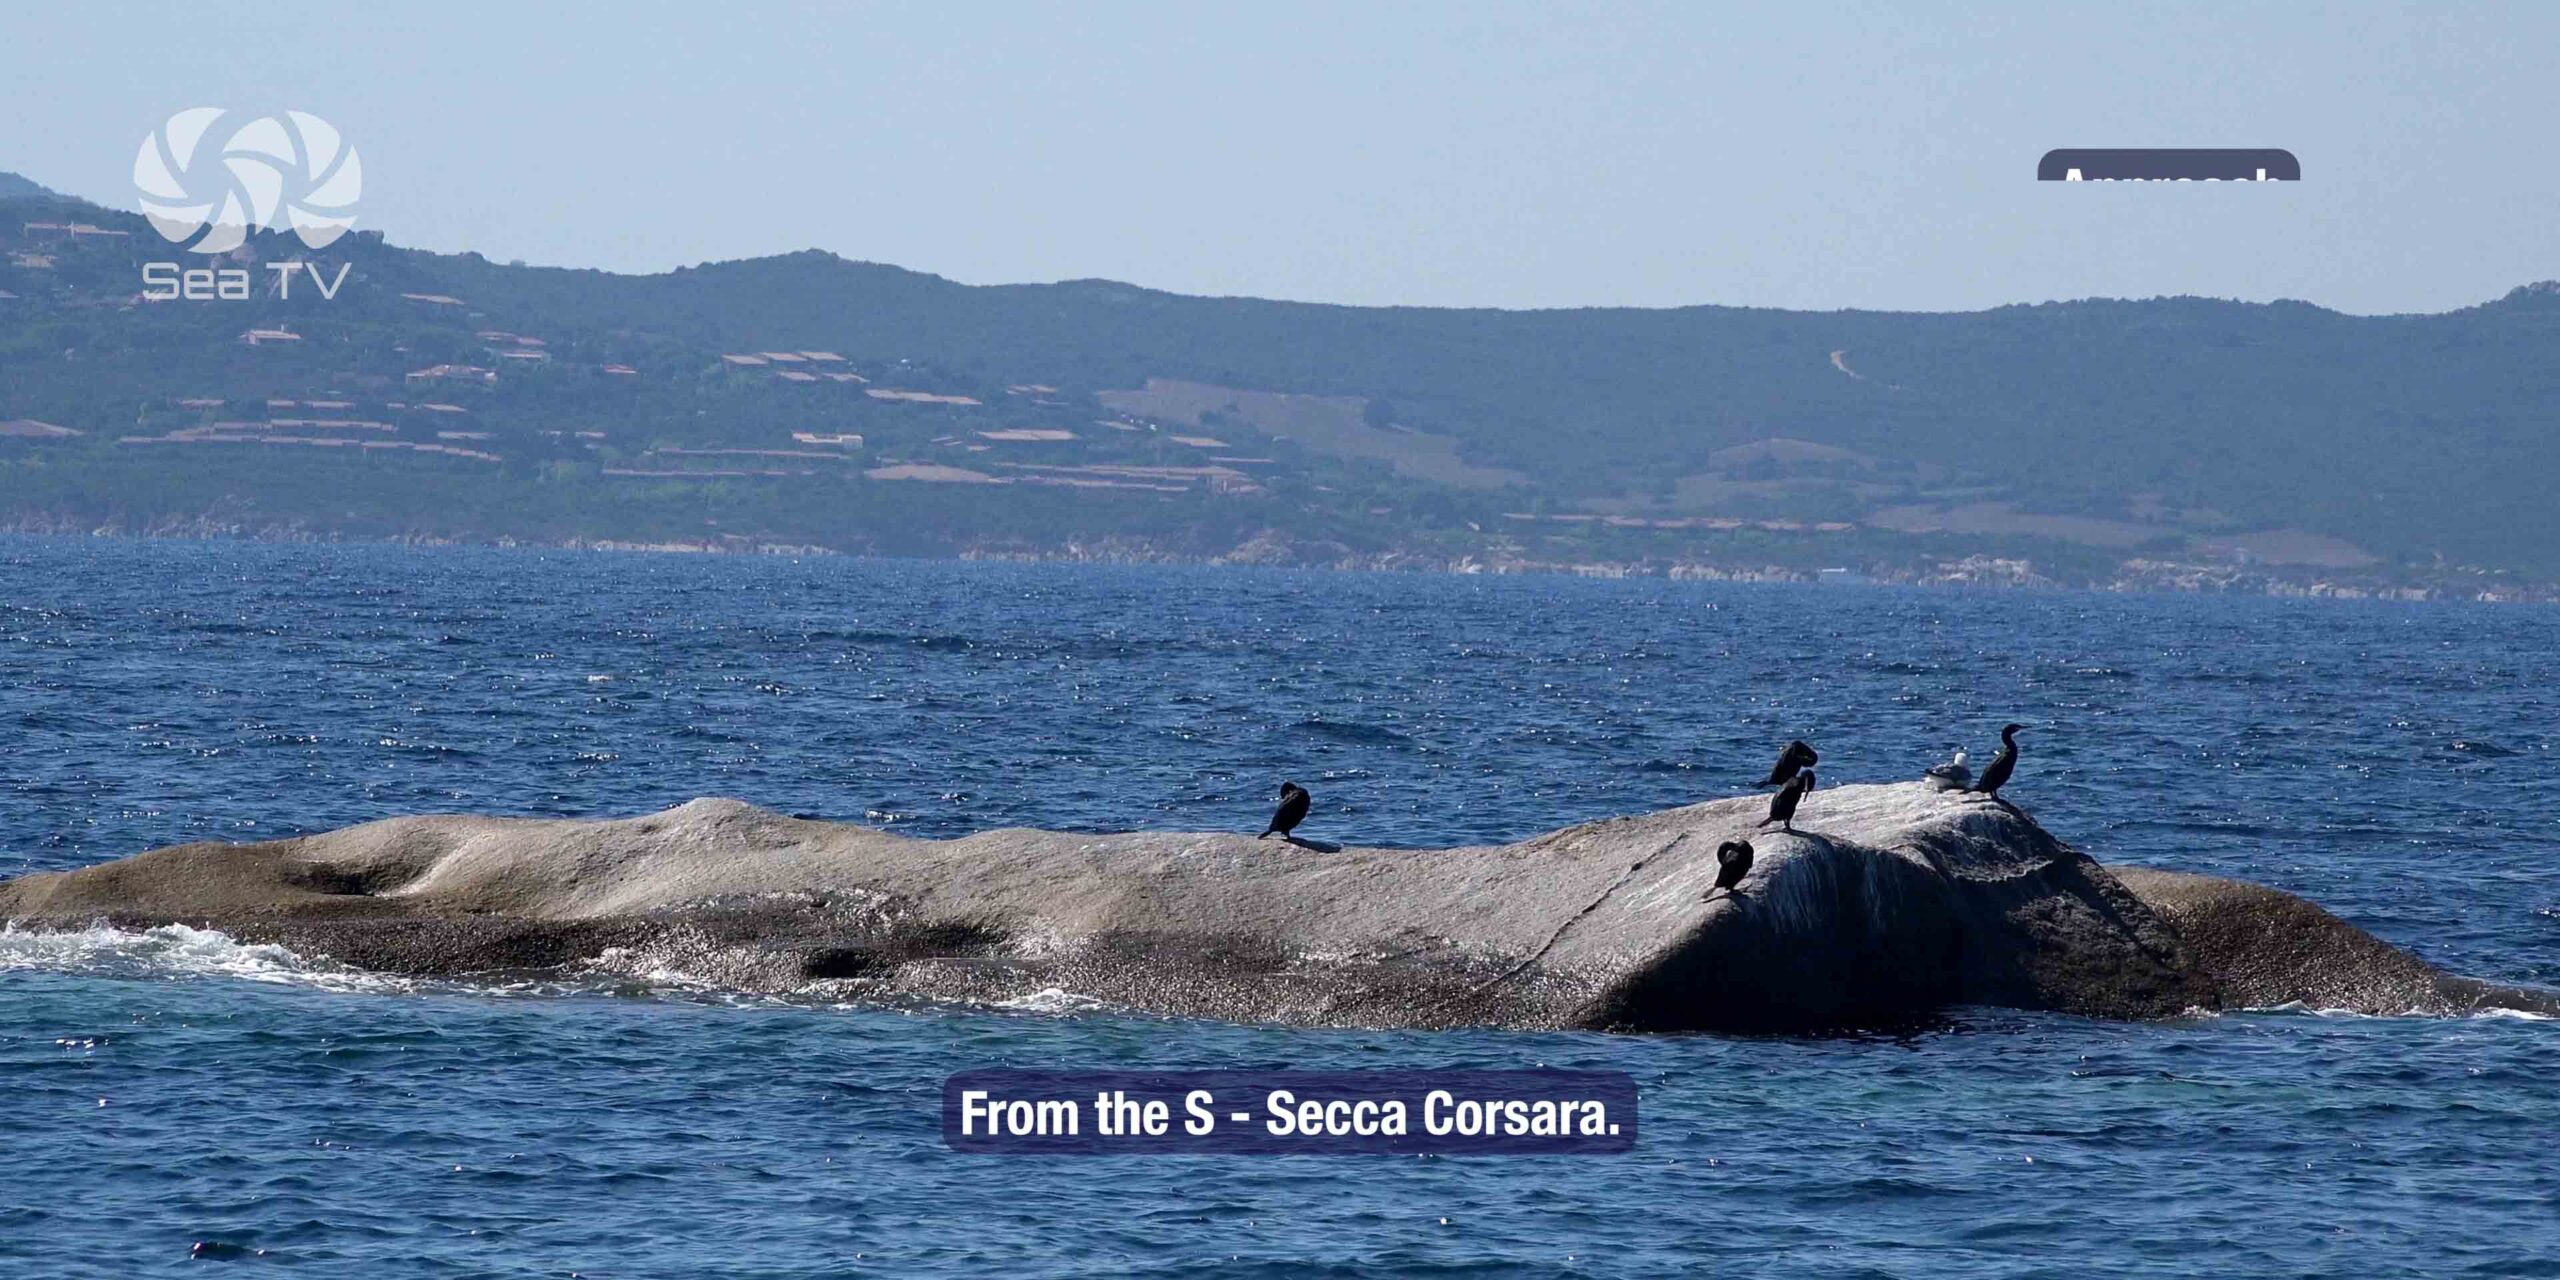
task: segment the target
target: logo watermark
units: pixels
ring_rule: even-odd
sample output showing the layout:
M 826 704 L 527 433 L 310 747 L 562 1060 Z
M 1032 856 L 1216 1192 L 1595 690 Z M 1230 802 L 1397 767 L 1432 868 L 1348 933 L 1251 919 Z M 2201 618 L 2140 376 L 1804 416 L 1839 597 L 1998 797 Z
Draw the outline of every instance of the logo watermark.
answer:
M 228 254 L 245 244 L 251 231 L 290 232 L 308 249 L 322 250 L 340 239 L 355 223 L 363 176 L 360 156 L 333 125 L 310 113 L 292 110 L 240 120 L 221 107 L 193 107 L 176 112 L 142 140 L 132 168 L 140 211 L 163 238 L 197 255 Z M 148 299 L 245 299 L 250 296 L 250 271 L 234 267 L 192 267 L 165 261 L 144 264 L 144 293 Z M 334 298 L 348 271 L 343 263 L 329 279 L 315 263 L 265 262 L 275 296 L 289 298 L 292 281 L 306 273 L 324 298 Z
M 142 212 L 163 238 L 202 254 L 225 253 L 243 244 L 250 229 L 291 230 L 310 249 L 327 248 L 353 225 L 363 182 L 360 156 L 327 121 L 299 110 L 257 117 L 225 130 L 220 145 L 206 147 L 207 136 L 227 114 L 221 107 L 193 107 L 178 112 L 142 141 L 132 170 Z

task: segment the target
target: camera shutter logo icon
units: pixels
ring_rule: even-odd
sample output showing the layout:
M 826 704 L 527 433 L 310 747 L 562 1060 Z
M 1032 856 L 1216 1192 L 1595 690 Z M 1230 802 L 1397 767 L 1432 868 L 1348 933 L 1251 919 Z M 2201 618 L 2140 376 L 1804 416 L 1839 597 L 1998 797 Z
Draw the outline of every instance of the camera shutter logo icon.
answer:
M 223 131 L 218 146 L 208 140 L 227 113 L 219 107 L 197 107 L 179 111 L 142 141 L 132 173 L 144 215 L 165 239 L 203 254 L 226 253 L 241 246 L 252 228 L 274 231 L 289 229 L 310 249 L 326 248 L 352 227 L 363 180 L 359 155 L 329 123 L 299 110 L 257 117 Z

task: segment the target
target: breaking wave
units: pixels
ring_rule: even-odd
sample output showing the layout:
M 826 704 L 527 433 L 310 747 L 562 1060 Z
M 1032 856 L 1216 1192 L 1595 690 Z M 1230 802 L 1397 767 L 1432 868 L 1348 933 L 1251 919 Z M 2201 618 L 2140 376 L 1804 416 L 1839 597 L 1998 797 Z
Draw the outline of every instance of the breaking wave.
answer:
M 223 932 L 173 924 L 137 931 L 100 924 L 76 931 L 27 930 L 12 924 L 0 929 L 0 973 L 41 972 L 142 980 L 228 979 L 352 994 L 397 995 L 435 993 L 490 997 L 632 997 L 718 1005 L 879 1010 L 977 1009 L 1046 1016 L 1125 1012 L 1108 1001 L 1054 987 L 1004 999 L 844 999 L 849 983 L 812 982 L 793 992 L 753 992 L 730 986 L 717 973 L 697 971 L 641 951 L 613 947 L 575 970 L 533 978 L 492 976 L 484 981 L 409 978 L 355 968 L 322 958 L 307 958 L 279 944 L 244 943 Z
M 0 930 L 0 972 L 43 971 L 105 977 L 174 979 L 223 978 L 344 992 L 393 993 L 417 989 L 416 981 L 365 971 L 323 960 L 307 960 L 281 945 L 243 943 L 224 933 L 175 924 L 135 931 L 99 925 L 76 931 L 29 931 L 12 924 Z

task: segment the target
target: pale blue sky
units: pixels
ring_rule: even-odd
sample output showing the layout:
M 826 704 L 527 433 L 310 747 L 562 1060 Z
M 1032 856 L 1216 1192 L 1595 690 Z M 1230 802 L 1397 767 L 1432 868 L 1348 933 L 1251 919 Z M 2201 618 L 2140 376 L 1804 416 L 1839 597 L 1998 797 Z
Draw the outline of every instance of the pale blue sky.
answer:
M 366 162 L 362 225 L 427 248 L 634 272 L 811 247 L 983 283 L 1108 277 L 1171 290 L 1354 303 L 1523 306 L 1728 304 L 1938 310 L 2081 296 L 2295 297 L 2354 312 L 2447 310 L 2560 272 L 2560 5 L 1972 5 L 1438 4 L 400 5 L 332 4 L 12 5 L 0 11 L 0 169 L 128 208 L 135 146 L 170 111 L 197 105 L 310 111 L 340 126 Z M 2282 146 L 2302 159 L 2302 184 L 2069 186 L 2033 182 L 2036 157 L 2053 146 Z

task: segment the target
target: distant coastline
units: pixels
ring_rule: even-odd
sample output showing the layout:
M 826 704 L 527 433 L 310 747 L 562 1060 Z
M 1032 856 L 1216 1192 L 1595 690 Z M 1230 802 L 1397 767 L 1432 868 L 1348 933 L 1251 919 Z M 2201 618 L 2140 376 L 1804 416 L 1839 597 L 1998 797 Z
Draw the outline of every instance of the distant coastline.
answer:
M 0 528 L 700 549 L 770 545 L 866 554 L 2014 586 L 2396 598 L 2560 600 L 2560 519 L 2540 479 L 2560 469 L 2542 381 L 2560 284 L 2540 283 L 2443 315 L 2347 317 L 2309 305 L 2167 298 L 2035 304 L 1964 313 L 1795 312 L 1716 306 L 1528 312 L 1340 307 L 1176 295 L 1103 281 L 986 288 L 812 251 L 635 277 L 524 267 L 406 248 L 360 229 L 316 262 L 344 288 L 208 302 L 137 295 L 162 242 L 143 218 L 36 190 L 0 202 Z M 307 252 L 290 234 L 245 243 L 235 268 L 259 277 Z
M 1056 564 L 1282 568 L 1342 572 L 1517 576 L 1546 575 L 1606 579 L 1657 578 L 1671 580 L 2096 592 L 2108 594 L 2244 595 L 2274 598 L 2506 604 L 2560 604 L 2560 584 L 2520 580 L 2501 574 L 2449 571 L 2437 576 L 2288 572 L 2284 569 L 2139 559 L 2126 561 L 2112 575 L 2066 576 L 2045 573 L 2032 557 L 1979 555 L 1915 565 L 1824 569 L 1679 558 L 1555 560 L 1482 553 L 1442 553 L 1406 550 L 1354 552 L 1335 544 L 1302 544 L 1275 537 L 1257 538 L 1224 555 L 1170 551 L 1140 537 L 1112 537 L 1052 546 L 958 543 L 943 552 L 920 554 L 736 536 L 684 539 L 349 534 L 292 521 L 258 523 L 197 518 L 156 522 L 142 527 L 78 527 L 72 522 L 22 517 L 0 524 L 0 535 L 46 539 L 110 539 L 581 551 L 633 554 L 835 557 Z

